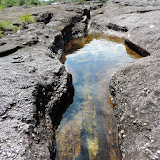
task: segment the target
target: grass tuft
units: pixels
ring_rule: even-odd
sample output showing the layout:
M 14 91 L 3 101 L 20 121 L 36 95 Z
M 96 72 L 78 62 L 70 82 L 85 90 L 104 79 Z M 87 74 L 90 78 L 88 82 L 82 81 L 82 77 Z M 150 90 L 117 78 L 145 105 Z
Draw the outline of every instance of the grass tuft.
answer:
M 18 28 L 19 30 L 18 26 L 14 26 L 12 22 L 10 20 L 6 19 L 7 20 L 1 19 L 0 22 L 0 38 L 2 38 L 3 34 L 8 31 L 12 31 L 17 32 Z
M 0 29 L 0 37 L 1 39 L 3 35 Z
M 31 24 L 29 23 L 34 23 L 35 21 L 34 17 L 31 15 L 27 13 L 24 14 L 19 16 L 19 20 L 21 24 L 24 23 Z
M 0 12 L 3 8 L 3 5 L 0 4 Z
M 5 19 L 1 19 L 0 22 L 0 30 L 4 29 L 5 30 L 10 30 L 17 31 L 18 29 L 18 27 L 13 25 L 13 23 L 9 20 L 7 19 L 3 20 Z

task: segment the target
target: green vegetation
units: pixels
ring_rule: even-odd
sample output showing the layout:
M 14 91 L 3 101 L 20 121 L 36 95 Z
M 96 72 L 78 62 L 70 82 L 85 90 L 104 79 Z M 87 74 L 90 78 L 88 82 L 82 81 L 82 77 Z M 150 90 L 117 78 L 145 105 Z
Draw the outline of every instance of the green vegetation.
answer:
M 18 26 L 13 25 L 13 23 L 9 20 L 7 19 L 3 20 L 5 19 L 1 19 L 0 22 L 0 38 L 2 37 L 4 33 L 8 31 L 12 31 L 16 32 L 19 28 Z M 26 13 L 24 14 L 19 16 L 19 21 L 22 25 L 22 23 L 25 25 L 27 25 L 31 23 L 34 23 L 35 21 L 34 17 L 31 15 Z
M 0 38 L 3 36 L 1 30 L 0 32 Z
M 15 31 L 15 33 L 18 29 L 18 27 L 13 25 L 11 21 L 9 20 L 5 20 L 1 19 L 0 22 L 0 39 L 2 37 L 4 32 L 9 31 Z
M 19 20 L 21 24 L 23 23 L 27 24 L 36 22 L 35 21 L 35 20 L 33 16 L 27 13 L 24 14 L 19 16 Z
M 101 3 L 104 4 L 109 0 L 100 0 Z
M 46 5 L 52 2 L 53 2 L 53 0 L 47 1 L 48 2 L 37 0 L 0 0 L 0 10 L 4 8 L 10 7 L 13 6 L 30 6 L 41 5 L 39 6 L 43 5 Z
M 2 20 L 4 19 L 0 20 L 0 28 L 1 32 L 3 30 L 8 30 L 17 31 L 18 29 L 18 27 L 13 25 L 11 21 L 9 20 Z
M 41 6 L 49 4 L 55 1 L 59 2 L 58 1 L 74 2 L 79 2 L 90 1 L 88 0 L 51 0 L 47 1 L 41 0 L 0 0 L 0 9 L 1 11 L 4 7 L 5 8 L 13 6 L 32 6 L 39 5 Z M 99 1 L 103 3 L 103 4 L 107 2 L 109 0 L 101 0 Z

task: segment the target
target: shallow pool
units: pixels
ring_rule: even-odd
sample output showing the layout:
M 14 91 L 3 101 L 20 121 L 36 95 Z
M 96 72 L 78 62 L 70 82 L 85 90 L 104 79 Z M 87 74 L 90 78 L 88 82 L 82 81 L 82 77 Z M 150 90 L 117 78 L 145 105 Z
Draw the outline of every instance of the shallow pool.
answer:
M 116 121 L 114 117 L 114 112 L 112 107 L 110 103 L 109 82 L 112 74 L 119 68 L 123 66 L 127 63 L 131 62 L 140 57 L 139 55 L 129 49 L 123 42 L 125 40 L 116 37 L 102 36 L 92 34 L 87 37 L 82 37 L 71 42 L 66 45 L 66 49 L 62 58 L 62 62 L 66 64 L 65 65 L 67 71 L 72 74 L 75 93 L 73 102 L 64 114 L 61 121 L 59 126 L 56 132 L 56 144 L 57 146 L 56 159 L 63 160 L 70 160 L 74 159 L 79 160 L 116 160 L 120 159 L 120 155 L 118 146 L 117 135 L 117 130 Z

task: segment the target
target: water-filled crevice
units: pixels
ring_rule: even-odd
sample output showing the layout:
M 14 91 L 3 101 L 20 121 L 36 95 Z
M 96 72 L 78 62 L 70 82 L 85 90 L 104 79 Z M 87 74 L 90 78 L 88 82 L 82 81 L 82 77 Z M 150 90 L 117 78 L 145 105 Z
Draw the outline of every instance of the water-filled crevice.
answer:
M 121 67 L 125 64 L 131 62 L 135 59 L 142 57 L 124 45 L 124 38 L 120 38 L 109 36 L 103 35 L 99 35 L 94 33 L 86 37 L 77 38 L 70 42 L 65 46 L 61 62 L 65 64 L 67 71 L 71 73 L 73 77 L 73 83 L 75 90 L 74 100 L 73 102 L 63 115 L 62 120 L 57 130 L 56 135 L 56 139 L 57 151 L 56 158 L 59 159 L 104 159 L 108 160 L 113 159 L 120 159 L 121 156 L 119 152 L 118 138 L 116 123 L 113 110 L 110 104 L 110 100 L 109 85 L 110 75 L 117 69 Z

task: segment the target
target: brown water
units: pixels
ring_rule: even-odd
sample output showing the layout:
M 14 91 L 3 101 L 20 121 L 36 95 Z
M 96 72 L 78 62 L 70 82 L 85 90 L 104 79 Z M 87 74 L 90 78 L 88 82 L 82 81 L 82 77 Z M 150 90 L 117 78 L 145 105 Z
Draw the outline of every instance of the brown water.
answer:
M 68 72 L 72 73 L 73 79 L 73 83 L 75 91 L 74 100 L 73 102 L 64 114 L 60 124 L 56 132 L 56 138 L 57 150 L 56 159 L 61 160 L 120 160 L 120 155 L 118 146 L 116 121 L 114 117 L 114 113 L 113 109 L 110 104 L 109 81 L 111 76 L 117 69 L 121 67 L 125 64 L 131 62 L 140 57 L 139 55 L 132 51 L 126 46 L 122 43 L 125 40 L 113 37 L 94 35 L 90 35 L 90 36 L 77 39 L 73 41 L 66 45 L 66 50 L 62 58 L 62 62 L 65 62 L 65 66 Z

